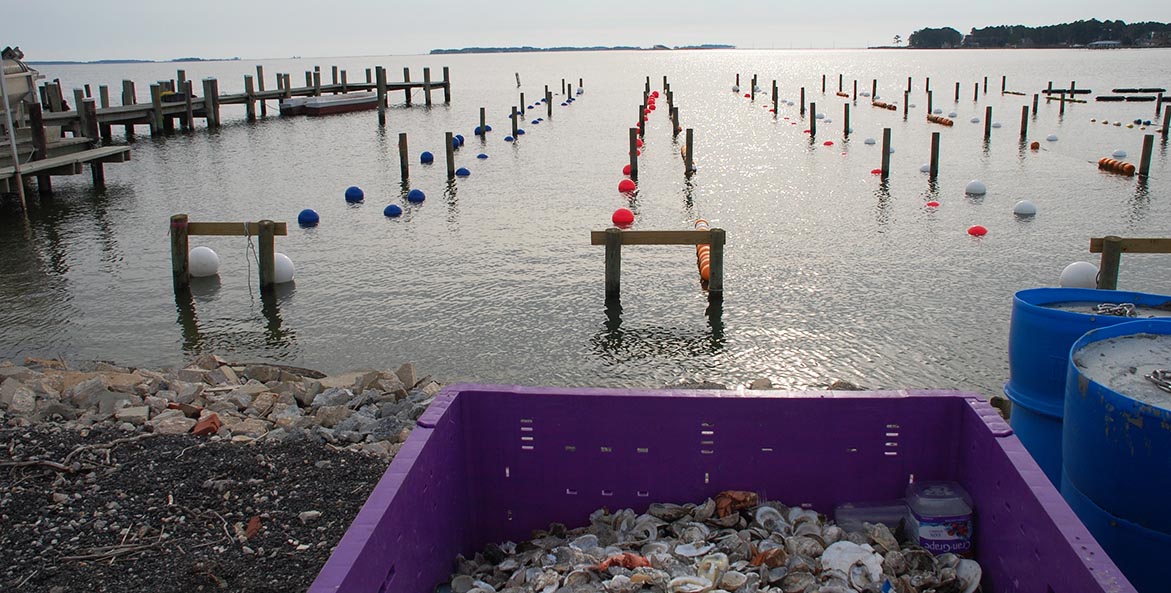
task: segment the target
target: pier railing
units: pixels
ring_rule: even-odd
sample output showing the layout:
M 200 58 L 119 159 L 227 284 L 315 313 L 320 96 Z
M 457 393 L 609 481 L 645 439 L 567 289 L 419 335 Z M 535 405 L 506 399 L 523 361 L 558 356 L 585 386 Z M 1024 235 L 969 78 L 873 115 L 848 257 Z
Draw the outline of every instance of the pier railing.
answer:
M 1108 236 L 1100 238 L 1090 238 L 1090 253 L 1101 253 L 1101 258 L 1097 288 L 1102 289 L 1116 290 L 1122 253 L 1171 254 L 1171 238 L 1121 238 L 1117 236 Z

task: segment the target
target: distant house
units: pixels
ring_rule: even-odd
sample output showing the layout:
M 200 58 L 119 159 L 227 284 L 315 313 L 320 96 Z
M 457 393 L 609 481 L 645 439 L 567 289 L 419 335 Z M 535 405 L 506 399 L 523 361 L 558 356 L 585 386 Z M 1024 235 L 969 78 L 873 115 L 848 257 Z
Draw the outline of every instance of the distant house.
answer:
M 1092 49 L 1113 49 L 1122 47 L 1122 41 L 1110 40 L 1108 41 L 1097 41 L 1087 44 L 1087 48 Z

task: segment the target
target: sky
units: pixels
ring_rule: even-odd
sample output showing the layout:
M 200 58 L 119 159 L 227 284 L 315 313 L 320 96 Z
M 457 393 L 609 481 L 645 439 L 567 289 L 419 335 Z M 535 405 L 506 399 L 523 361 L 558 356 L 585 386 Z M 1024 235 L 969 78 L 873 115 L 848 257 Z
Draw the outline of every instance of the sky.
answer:
M 965 34 L 973 27 L 1008 24 L 1043 25 L 1080 20 L 1171 21 L 1171 3 L 1164 0 L 1132 0 L 1110 3 L 1081 0 L 995 0 L 956 2 L 850 0 L 799 2 L 788 0 L 683 0 L 653 2 L 644 0 L 571 0 L 549 1 L 415 0 L 324 0 L 316 3 L 207 0 L 202 2 L 57 0 L 6 0 L 0 11 L 0 45 L 19 45 L 29 60 L 168 59 L 186 57 L 263 59 L 270 58 L 424 54 L 432 49 L 486 46 L 686 45 L 708 43 L 731 44 L 741 48 L 844 48 L 891 44 L 895 34 L 905 40 L 915 29 L 950 26 Z

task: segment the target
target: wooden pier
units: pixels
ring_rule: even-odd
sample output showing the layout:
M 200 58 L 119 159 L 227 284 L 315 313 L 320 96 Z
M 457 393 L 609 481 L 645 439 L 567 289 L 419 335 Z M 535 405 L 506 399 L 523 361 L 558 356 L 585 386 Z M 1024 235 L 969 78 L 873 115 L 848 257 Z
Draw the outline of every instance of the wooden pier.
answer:
M 432 105 L 431 92 L 443 91 L 445 104 L 450 104 L 451 90 L 449 67 L 443 67 L 443 79 L 436 81 L 431 80 L 430 68 L 424 68 L 423 82 L 410 82 L 409 70 L 404 70 L 404 82 L 385 82 L 385 69 L 379 66 L 377 80 L 369 68 L 366 72 L 366 82 L 350 82 L 344 70 L 340 71 L 341 77 L 337 78 L 338 70 L 334 67 L 334 81 L 326 85 L 321 82 L 320 71 L 306 72 L 306 86 L 293 88 L 289 74 L 277 73 L 276 88 L 267 89 L 263 81 L 263 69 L 257 66 L 258 78 L 246 74 L 243 93 L 220 94 L 218 79 L 210 78 L 201 81 L 201 95 L 194 95 L 192 81 L 185 79 L 185 71 L 179 70 L 177 79 L 151 84 L 151 103 L 136 103 L 135 84 L 131 80 L 123 83 L 122 105 L 97 107 L 91 115 L 76 109 L 65 111 L 59 83 L 51 82 L 41 86 L 43 102 L 49 109 L 43 116 L 45 126 L 58 126 L 77 135 L 83 135 L 87 127 L 97 127 L 104 139 L 109 137 L 109 127 L 115 125 L 126 126 L 149 125 L 152 135 L 173 131 L 177 121 L 183 129 L 190 129 L 194 118 L 205 119 L 209 128 L 220 127 L 220 108 L 225 105 L 244 105 L 248 120 L 255 119 L 259 102 L 262 115 L 267 111 L 266 101 L 290 98 L 377 91 L 382 105 L 386 105 L 389 93 L 403 91 L 405 105 L 411 105 L 411 93 L 417 89 L 424 90 L 426 106 Z M 75 92 L 75 105 L 85 96 L 78 88 Z M 103 103 L 108 103 L 108 89 L 103 93 Z
M 29 109 L 30 126 L 17 129 L 16 153 L 21 162 L 18 167 L 7 154 L 0 156 L 0 193 L 16 192 L 16 183 L 23 183 L 23 178 L 35 176 L 38 181 L 38 190 L 41 195 L 51 195 L 51 176 L 82 174 L 84 166 L 88 165 L 91 171 L 94 187 L 100 190 L 105 188 L 104 164 L 109 163 L 119 163 L 130 160 L 130 148 L 126 146 L 98 146 L 98 135 L 95 130 L 89 130 L 88 136 L 77 133 L 71 138 L 61 137 L 56 128 L 48 128 L 44 123 L 40 105 L 31 105 Z M 83 112 L 93 112 L 93 99 L 83 100 Z M 23 138 L 22 130 L 28 130 L 27 138 Z M 46 132 L 50 129 L 54 130 L 53 135 Z

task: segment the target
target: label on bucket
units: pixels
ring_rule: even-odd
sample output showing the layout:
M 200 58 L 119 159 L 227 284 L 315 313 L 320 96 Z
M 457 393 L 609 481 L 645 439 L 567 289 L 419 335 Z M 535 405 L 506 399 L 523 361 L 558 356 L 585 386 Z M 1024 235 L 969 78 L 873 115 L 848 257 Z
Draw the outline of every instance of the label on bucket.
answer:
M 917 533 L 920 545 L 934 554 L 952 553 L 963 556 L 969 556 L 971 552 L 972 519 L 970 514 L 953 516 L 930 516 L 926 517 L 910 512 L 911 533 Z

